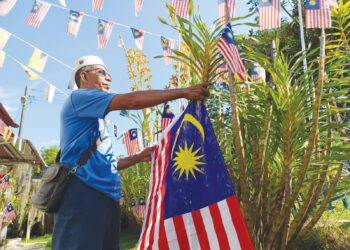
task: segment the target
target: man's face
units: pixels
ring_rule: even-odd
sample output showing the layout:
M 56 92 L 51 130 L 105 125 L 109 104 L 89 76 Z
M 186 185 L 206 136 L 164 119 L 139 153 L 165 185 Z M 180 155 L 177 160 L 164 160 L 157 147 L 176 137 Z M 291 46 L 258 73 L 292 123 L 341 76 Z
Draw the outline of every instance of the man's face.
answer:
M 86 70 L 82 70 L 81 75 L 81 83 L 83 83 L 83 87 L 84 86 L 88 88 L 94 88 L 107 92 L 111 91 L 110 90 L 111 77 L 108 72 L 106 68 L 100 65 L 97 65 L 93 67 Z

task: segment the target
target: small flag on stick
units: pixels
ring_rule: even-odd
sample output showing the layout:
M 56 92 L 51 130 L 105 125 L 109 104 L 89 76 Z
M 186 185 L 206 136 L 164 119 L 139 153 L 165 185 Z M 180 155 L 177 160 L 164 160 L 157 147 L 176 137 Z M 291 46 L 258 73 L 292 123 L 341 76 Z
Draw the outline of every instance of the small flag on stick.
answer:
M 129 129 L 129 130 L 124 132 L 123 135 L 123 142 L 126 146 L 128 156 L 134 155 L 136 153 L 140 151 L 140 147 L 138 138 L 137 129 L 135 128 L 133 129 Z

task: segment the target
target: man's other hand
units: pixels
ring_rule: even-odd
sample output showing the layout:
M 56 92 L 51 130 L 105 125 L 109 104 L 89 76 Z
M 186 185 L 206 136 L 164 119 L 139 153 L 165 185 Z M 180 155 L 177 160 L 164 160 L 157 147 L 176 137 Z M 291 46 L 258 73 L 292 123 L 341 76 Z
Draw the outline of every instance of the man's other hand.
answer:
M 185 88 L 183 89 L 184 93 L 184 97 L 189 100 L 199 100 L 203 101 L 205 98 L 209 96 L 209 91 L 208 87 L 210 86 L 210 83 L 202 83 L 191 87 Z
M 153 147 L 148 147 L 146 148 L 137 155 L 137 156 L 139 160 L 139 162 L 147 162 L 151 161 L 151 156 L 155 148 L 155 146 L 151 146 Z

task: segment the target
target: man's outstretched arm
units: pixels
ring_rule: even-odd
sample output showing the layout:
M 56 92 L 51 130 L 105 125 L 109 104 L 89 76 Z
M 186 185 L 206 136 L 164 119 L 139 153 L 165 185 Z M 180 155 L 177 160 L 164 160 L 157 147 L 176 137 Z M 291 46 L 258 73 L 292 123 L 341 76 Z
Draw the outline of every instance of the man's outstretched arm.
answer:
M 127 168 L 135 164 L 142 162 L 147 162 L 151 161 L 151 155 L 155 147 L 150 147 L 143 150 L 143 151 L 139 153 L 129 157 L 121 158 L 118 161 L 118 170 L 126 169 Z

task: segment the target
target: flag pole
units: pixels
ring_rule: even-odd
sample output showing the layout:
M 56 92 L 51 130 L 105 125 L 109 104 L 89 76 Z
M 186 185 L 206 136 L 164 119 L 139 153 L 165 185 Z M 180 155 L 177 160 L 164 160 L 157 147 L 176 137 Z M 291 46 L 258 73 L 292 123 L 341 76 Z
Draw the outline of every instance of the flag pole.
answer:
M 306 49 L 305 42 L 304 28 L 302 14 L 302 9 L 301 0 L 298 0 L 298 13 L 300 28 L 300 32 L 301 46 L 303 54 L 303 69 L 305 73 L 307 69 Z

